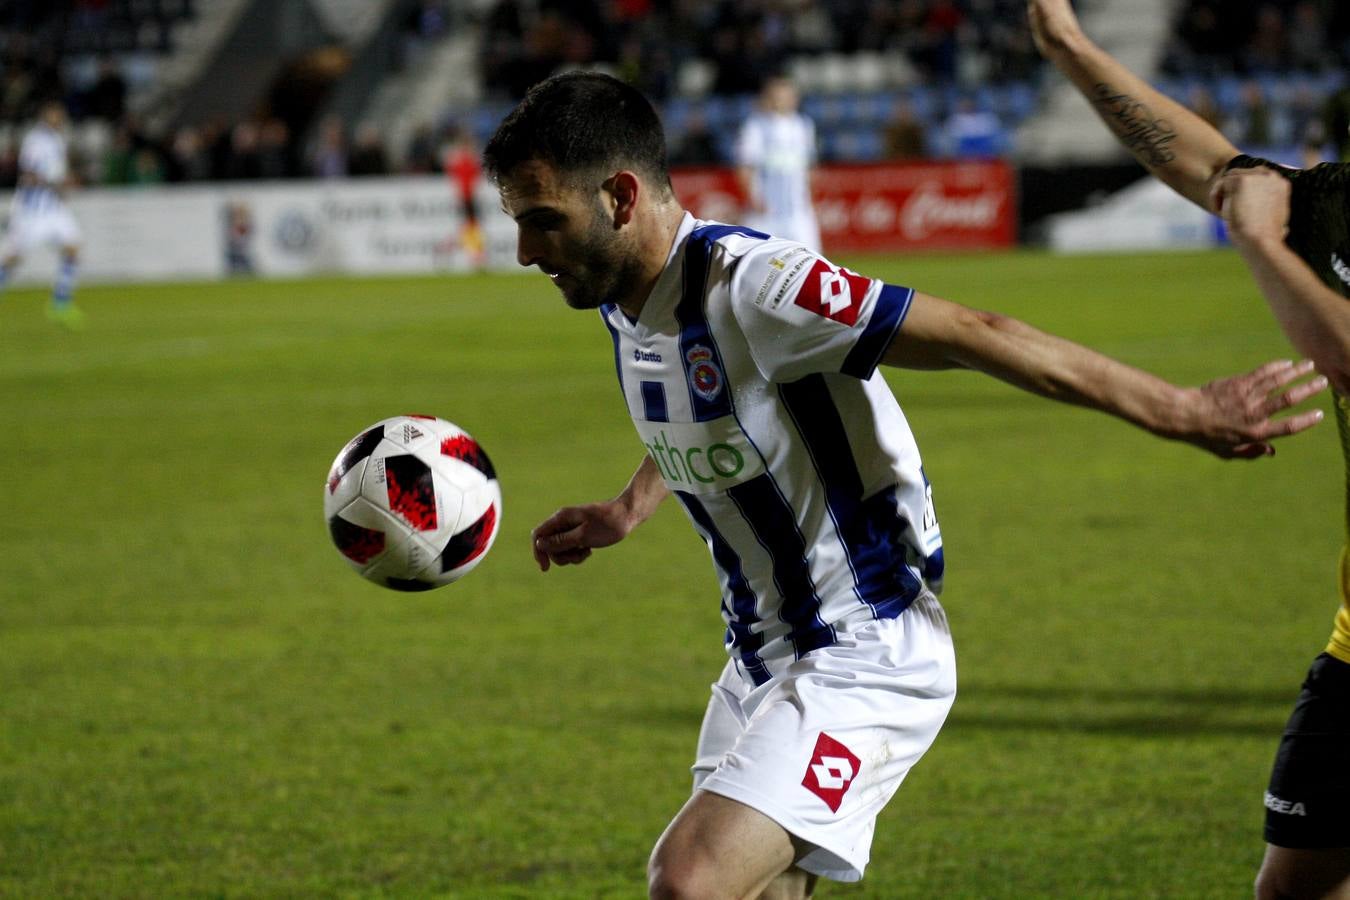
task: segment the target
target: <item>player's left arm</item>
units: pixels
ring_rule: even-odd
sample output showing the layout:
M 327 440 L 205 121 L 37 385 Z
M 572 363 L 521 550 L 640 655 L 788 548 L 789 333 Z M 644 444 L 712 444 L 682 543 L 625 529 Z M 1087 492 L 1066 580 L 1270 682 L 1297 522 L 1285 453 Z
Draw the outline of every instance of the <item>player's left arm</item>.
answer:
M 1027 0 L 1028 16 L 1035 44 L 1042 54 L 1068 78 L 1115 137 L 1153 175 L 1186 198 L 1205 209 L 1211 183 L 1240 151 L 1218 130 L 1189 109 L 1163 94 L 1086 36 L 1068 0 Z
M 1232 242 L 1239 251 L 1285 333 L 1297 350 L 1312 360 L 1340 394 L 1350 396 L 1350 300 L 1328 287 L 1317 275 L 1285 242 L 1290 206 L 1291 183 L 1287 178 L 1266 168 L 1230 170 L 1215 186 L 1210 201 L 1226 222 Z
M 650 517 L 670 493 L 656 465 L 650 455 L 645 457 L 622 492 L 611 500 L 559 509 L 531 532 L 531 546 L 536 563 L 542 571 L 548 571 L 551 565 L 573 565 L 582 563 L 591 556 L 593 550 L 614 545 L 622 540 L 640 524 Z
M 1296 383 L 1313 369 L 1310 362 L 1275 361 L 1243 375 L 1217 380 L 1200 387 L 1183 388 L 1063 338 L 1048 334 L 1014 318 L 971 308 L 916 292 L 902 325 L 881 360 L 891 366 L 921 369 L 964 368 L 981 371 L 1036 395 L 1109 413 L 1159 436 L 1191 443 L 1223 458 L 1253 458 L 1274 453 L 1270 440 L 1309 429 L 1323 417 L 1319 409 L 1277 419 L 1273 416 L 1327 387 L 1325 377 Z

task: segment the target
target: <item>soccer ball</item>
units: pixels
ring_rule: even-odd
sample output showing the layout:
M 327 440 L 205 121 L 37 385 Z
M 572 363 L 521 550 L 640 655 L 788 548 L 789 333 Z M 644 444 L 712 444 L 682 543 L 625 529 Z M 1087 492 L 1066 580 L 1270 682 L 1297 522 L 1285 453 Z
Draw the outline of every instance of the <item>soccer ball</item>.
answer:
M 480 446 L 469 434 L 449 421 L 430 416 L 408 415 L 386 419 L 361 432 L 342 449 L 330 468 L 324 496 L 324 510 L 333 543 L 355 571 L 376 584 L 402 591 L 420 591 L 446 585 L 464 576 L 479 564 L 492 545 L 500 524 L 501 494 L 493 466 Z

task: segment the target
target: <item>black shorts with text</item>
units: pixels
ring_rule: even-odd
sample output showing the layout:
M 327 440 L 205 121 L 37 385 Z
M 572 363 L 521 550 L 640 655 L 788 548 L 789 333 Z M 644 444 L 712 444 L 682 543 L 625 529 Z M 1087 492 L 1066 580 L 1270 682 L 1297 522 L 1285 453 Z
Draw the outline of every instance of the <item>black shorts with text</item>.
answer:
M 1350 847 L 1350 665 L 1324 653 L 1313 662 L 1282 737 L 1265 797 L 1266 816 L 1264 833 L 1266 842 L 1275 846 L 1300 849 Z

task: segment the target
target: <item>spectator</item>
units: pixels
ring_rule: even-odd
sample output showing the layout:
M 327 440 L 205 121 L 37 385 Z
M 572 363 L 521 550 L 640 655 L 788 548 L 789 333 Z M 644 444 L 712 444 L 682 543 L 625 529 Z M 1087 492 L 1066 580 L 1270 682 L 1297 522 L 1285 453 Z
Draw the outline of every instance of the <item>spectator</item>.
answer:
M 166 169 L 166 179 L 172 182 L 189 182 L 209 180 L 212 176 L 211 163 L 200 132 L 193 127 L 184 126 L 175 133 L 170 146 Z
M 404 20 L 403 31 L 403 65 L 414 64 L 422 55 L 428 46 L 438 40 L 449 31 L 449 12 L 443 0 L 422 0 L 408 12 Z
M 257 124 L 250 121 L 236 123 L 230 133 L 229 145 L 230 149 L 225 168 L 224 177 L 229 180 L 255 180 L 261 177 L 260 132 Z
M 957 158 L 989 158 L 998 156 L 1004 148 L 1005 136 L 1000 120 L 992 112 L 980 109 L 971 97 L 966 96 L 959 99 L 956 108 L 947 119 L 943 126 L 944 140 L 948 154 Z
M 1287 37 L 1284 20 L 1279 9 L 1271 4 L 1266 4 L 1259 9 L 1254 30 L 1245 50 L 1244 63 L 1247 70 L 1254 72 L 1276 72 L 1288 68 L 1289 59 Z
M 131 125 L 124 120 L 115 129 L 111 140 L 103 155 L 99 179 L 102 183 L 110 185 L 124 185 L 132 182 L 132 162 L 136 147 Z
M 1328 63 L 1327 31 L 1321 12 L 1315 3 L 1304 0 L 1294 5 L 1287 34 L 1289 62 L 1296 69 L 1313 72 L 1321 71 Z
M 258 177 L 271 180 L 289 178 L 293 174 L 294 168 L 291 161 L 290 129 L 282 119 L 273 117 L 265 121 L 259 130 L 258 149 Z
M 135 186 L 150 186 L 162 184 L 165 180 L 165 173 L 158 154 L 151 147 L 143 146 L 135 151 L 132 157 L 128 183 Z
M 713 165 L 723 162 L 723 155 L 714 137 L 709 129 L 705 113 L 700 109 L 691 111 L 686 121 L 683 133 L 675 143 L 670 154 L 670 164 L 676 166 L 698 166 Z
M 1326 143 L 1329 143 L 1336 160 L 1350 163 L 1350 87 L 1344 87 L 1334 93 L 1326 100 L 1322 113 L 1323 133 Z
M 389 174 L 389 169 L 387 157 L 379 127 L 373 123 L 363 123 L 356 131 L 348 164 L 348 173 L 352 176 L 372 176 Z
M 1194 85 L 1189 93 L 1186 105 L 1203 120 L 1216 129 L 1222 131 L 1224 116 L 1212 92 L 1206 87 L 1202 85 Z
M 341 120 L 334 116 L 328 116 L 321 122 L 316 142 L 308 155 L 309 159 L 308 169 L 311 175 L 328 179 L 345 177 L 348 173 L 348 153 L 345 134 Z
M 436 137 L 431 126 L 424 123 L 417 127 L 410 140 L 402 169 L 403 172 L 410 174 L 431 174 L 441 171 Z
M 1268 147 L 1274 144 L 1271 112 L 1263 90 L 1257 81 L 1249 80 L 1242 85 L 1240 96 L 1240 105 L 1231 122 L 1230 135 L 1234 142 L 1246 149 Z
M 902 100 L 897 105 L 883 133 L 883 151 L 886 158 L 894 160 L 907 160 L 920 159 L 928 156 L 926 128 L 916 114 L 910 101 Z
M 108 57 L 103 57 L 99 63 L 99 75 L 85 97 L 85 111 L 90 115 L 112 123 L 120 121 L 125 112 L 127 85 L 116 62 Z
M 924 37 L 923 63 L 934 76 L 949 81 L 957 74 L 958 33 L 964 24 L 965 16 L 952 0 L 930 0 L 923 25 Z

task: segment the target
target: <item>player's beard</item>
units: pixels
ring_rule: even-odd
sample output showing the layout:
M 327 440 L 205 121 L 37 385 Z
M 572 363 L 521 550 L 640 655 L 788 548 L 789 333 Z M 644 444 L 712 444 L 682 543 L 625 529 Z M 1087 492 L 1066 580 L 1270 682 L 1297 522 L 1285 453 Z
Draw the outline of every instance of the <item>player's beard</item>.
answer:
M 597 204 L 591 221 L 570 257 L 578 262 L 564 270 L 557 285 L 568 305 L 575 309 L 594 309 L 606 304 L 620 302 L 635 286 L 640 268 L 623 235 L 615 229 L 604 209 Z

